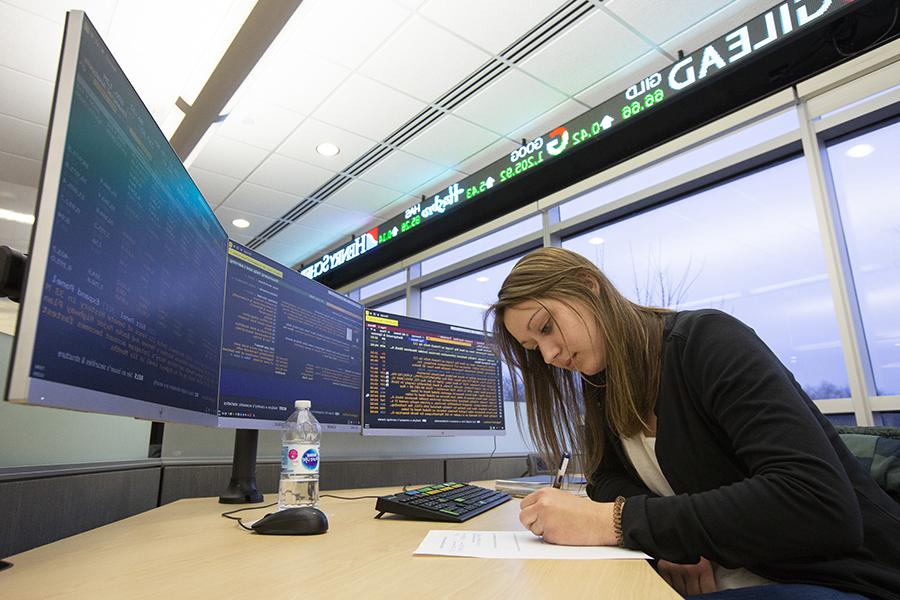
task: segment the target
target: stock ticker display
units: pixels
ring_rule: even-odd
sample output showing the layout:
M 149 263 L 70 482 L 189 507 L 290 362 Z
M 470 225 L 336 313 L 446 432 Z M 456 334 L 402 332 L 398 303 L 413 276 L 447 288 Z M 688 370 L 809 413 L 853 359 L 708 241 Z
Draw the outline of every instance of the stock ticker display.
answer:
M 307 399 L 312 400 L 312 411 L 323 425 L 333 425 L 359 428 L 360 414 L 363 314 L 361 305 L 314 281 L 233 241 L 229 241 L 222 347 L 222 366 L 220 380 L 220 417 L 284 421 L 294 409 L 294 400 Z
M 33 378 L 215 415 L 225 266 L 226 234 L 158 127 L 90 23 L 85 21 L 77 62 L 51 236 L 30 373 Z
M 348 244 L 316 259 L 301 271 L 306 277 L 317 279 L 368 252 L 401 237 L 412 237 L 425 224 L 434 220 L 446 218 L 446 214 L 484 198 L 527 173 L 565 160 L 568 155 L 583 145 L 598 143 L 628 122 L 655 111 L 676 97 L 698 88 L 702 84 L 715 85 L 716 76 L 731 69 L 732 65 L 745 63 L 759 53 L 776 49 L 780 40 L 814 24 L 851 3 L 846 0 L 795 0 L 782 3 L 657 72 L 647 75 L 610 99 L 540 136 L 527 140 L 509 154 L 408 209 L 356 238 Z
M 363 392 L 363 434 L 373 434 L 406 429 L 407 433 L 430 430 L 459 432 L 463 430 L 501 432 L 505 427 L 499 361 L 485 340 L 482 332 L 455 326 L 373 311 L 365 311 L 365 354 Z

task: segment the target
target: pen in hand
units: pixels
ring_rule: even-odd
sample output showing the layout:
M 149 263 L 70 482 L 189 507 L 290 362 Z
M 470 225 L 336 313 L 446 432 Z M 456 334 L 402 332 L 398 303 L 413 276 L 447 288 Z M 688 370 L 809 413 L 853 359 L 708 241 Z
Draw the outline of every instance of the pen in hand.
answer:
M 570 458 L 570 454 L 568 452 L 564 452 L 561 457 L 560 463 L 557 474 L 553 482 L 552 487 L 557 489 L 561 488 L 563 483 L 565 474 L 567 469 Z

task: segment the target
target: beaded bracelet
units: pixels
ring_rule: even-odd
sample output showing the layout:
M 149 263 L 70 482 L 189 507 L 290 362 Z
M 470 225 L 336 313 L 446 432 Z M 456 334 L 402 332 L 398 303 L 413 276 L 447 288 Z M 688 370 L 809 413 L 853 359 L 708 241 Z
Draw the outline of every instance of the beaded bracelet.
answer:
M 619 496 L 614 500 L 613 511 L 613 527 L 616 538 L 616 542 L 619 547 L 624 547 L 624 542 L 622 528 L 622 513 L 625 501 L 625 497 Z

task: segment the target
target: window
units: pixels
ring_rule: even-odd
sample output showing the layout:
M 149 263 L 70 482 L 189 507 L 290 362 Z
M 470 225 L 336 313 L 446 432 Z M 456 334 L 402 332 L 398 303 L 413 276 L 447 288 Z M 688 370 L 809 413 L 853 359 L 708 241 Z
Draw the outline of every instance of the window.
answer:
M 900 172 L 897 168 L 897 158 L 900 154 L 900 123 L 895 123 L 830 146 L 828 152 L 841 218 L 878 395 L 900 395 L 900 204 L 897 199 L 897 191 L 900 187 Z
M 381 304 L 368 307 L 373 309 L 398 315 L 406 316 L 406 297 L 401 297 L 401 298 Z
M 516 257 L 435 286 L 422 290 L 422 303 L 421 308 L 422 318 L 442 322 L 454 324 L 481 330 L 484 326 L 484 312 L 496 299 L 501 284 L 520 257 Z M 512 384 L 506 364 L 501 367 L 503 379 L 503 397 L 507 402 L 512 400 Z M 492 320 L 487 323 L 488 331 L 492 326 Z
M 406 281 L 406 270 L 401 270 L 360 288 L 360 298 L 364 299 L 372 296 L 380 292 L 405 283 Z
M 602 269 L 623 294 L 640 303 L 681 309 L 716 308 L 734 315 L 755 329 L 813 398 L 850 397 L 848 378 L 842 355 L 822 247 L 804 161 L 800 157 L 684 198 L 678 201 L 564 241 L 562 245 L 591 259 Z
M 560 206 L 560 219 L 565 220 L 685 173 L 723 158 L 737 153 L 788 132 L 799 128 L 796 110 L 790 109 L 760 122 L 713 140 L 700 146 L 606 184 L 582 196 Z
M 434 257 L 422 261 L 422 274 L 432 273 L 445 267 L 506 243 L 518 238 L 542 229 L 542 215 L 536 215 L 524 220 L 440 254 Z

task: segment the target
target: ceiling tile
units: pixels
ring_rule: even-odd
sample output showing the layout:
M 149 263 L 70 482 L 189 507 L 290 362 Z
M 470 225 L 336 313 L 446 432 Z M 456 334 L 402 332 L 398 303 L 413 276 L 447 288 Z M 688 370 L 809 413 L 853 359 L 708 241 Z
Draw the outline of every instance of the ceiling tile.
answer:
M 588 110 L 583 104 L 572 100 L 566 100 L 516 131 L 512 132 L 509 137 L 516 139 L 523 139 L 530 140 L 547 133 L 566 122 Z
M 733 2 L 724 7 L 662 44 L 663 48 L 672 55 L 677 55 L 679 50 L 683 50 L 686 55 L 702 47 L 708 43 L 732 31 L 754 17 L 765 12 L 771 7 L 781 3 L 779 0 L 752 0 L 748 2 Z
M 222 203 L 229 194 L 240 184 L 240 180 L 217 173 L 192 166 L 189 170 L 189 173 L 197 185 L 207 202 L 211 207 L 215 207 Z
M 43 160 L 43 152 L 48 128 L 30 122 L 0 114 L 0 151 L 19 155 L 37 160 Z
M 488 2 L 481 0 L 431 0 L 418 11 L 426 17 L 466 38 L 476 45 L 494 54 L 498 54 L 521 36 L 548 16 L 564 2 L 560 0 L 492 0 Z
M 235 236 L 256 236 L 272 224 L 276 222 L 276 220 L 256 214 L 249 213 L 244 211 L 237 210 L 224 206 L 220 206 L 214 211 L 219 220 L 229 237 L 236 239 Z M 232 224 L 232 221 L 239 218 L 244 219 L 250 222 L 250 227 L 246 228 L 238 228 Z
M 672 62 L 667 57 L 654 49 L 644 55 L 578 94 L 576 98 L 589 106 L 594 107 L 623 92 L 632 84 L 662 69 Z
M 680 0 L 676 3 L 657 0 L 611 0 L 604 4 L 608 9 L 637 29 L 656 44 L 660 44 L 694 25 L 724 7 L 734 2 L 734 0 Z
M 371 140 L 326 123 L 314 119 L 308 118 L 292 133 L 278 149 L 279 154 L 293 158 L 335 171 L 340 171 L 373 147 L 376 143 Z M 323 142 L 333 142 L 340 150 L 340 154 L 333 156 L 323 156 L 316 151 L 316 147 Z
M 518 144 L 512 142 L 505 138 L 502 138 L 485 148 L 466 158 L 463 162 L 456 166 L 457 170 L 467 174 L 473 173 L 481 169 L 507 155 L 518 148 Z
M 28 12 L 38 15 L 60 25 L 64 24 L 67 11 L 74 8 L 84 11 L 96 29 L 100 32 L 101 36 L 106 36 L 117 4 L 108 0 L 79 0 L 75 3 L 71 0 L 42 0 L 38 2 L 31 0 L 3 0 L 4 2 L 18 7 Z
M 39 183 L 41 168 L 41 161 L 23 157 L 22 156 L 0 152 L 0 181 L 8 182 L 24 186 L 37 187 Z
M 380 48 L 369 58 L 360 70 L 361 73 L 426 102 L 432 102 L 490 59 L 490 55 L 418 16 L 413 16 Z
M 336 244 L 339 236 L 334 230 L 307 227 L 299 223 L 293 223 L 281 231 L 271 240 L 261 245 L 259 251 L 290 267 L 302 260 L 309 258 L 314 252 L 322 248 Z
M 269 241 L 254 250 L 285 266 L 291 268 L 309 255 L 310 251 L 305 243 L 294 244 Z M 291 227 L 297 227 L 296 225 Z
M 266 216 L 272 218 L 280 218 L 302 201 L 303 197 L 285 193 L 269 188 L 245 182 L 238 187 L 225 202 L 224 206 L 234 209 Z
M 375 218 L 379 219 L 388 220 L 402 213 L 405 209 L 410 207 L 421 201 L 422 199 L 407 195 L 405 195 L 400 197 L 388 205 L 381 209 L 375 214 Z
M 269 151 L 274 151 L 278 145 L 282 143 L 287 135 L 296 128 L 303 118 L 301 114 L 285 109 L 266 101 L 245 98 L 241 100 L 234 110 L 219 124 L 216 131 L 217 135 L 262 148 Z
M 62 25 L 35 14 L 4 3 L 0 3 L 0 63 L 12 69 L 51 81 L 55 81 L 63 30 Z
M 306 197 L 333 176 L 333 172 L 302 162 L 273 153 L 248 179 L 249 182 L 264 186 L 296 196 Z
M 53 94 L 54 84 L 45 80 L 0 66 L 0 89 L 10 91 L 14 89 L 15 93 L 7 92 L 0 94 L 0 113 L 5 114 L 38 124 L 46 126 L 49 122 L 50 108 Z
M 422 132 L 403 145 L 403 149 L 410 153 L 443 165 L 451 166 L 499 139 L 498 135 L 483 128 L 448 114 L 440 118 Z
M 423 109 L 425 104 L 375 81 L 359 75 L 353 75 L 313 115 L 317 119 L 337 126 L 375 140 L 381 140 Z
M 381 221 L 370 214 L 340 209 L 324 204 L 320 204 L 305 214 L 297 223 L 304 227 L 319 231 L 326 231 L 334 238 L 346 236 L 354 235 L 366 230 Z
M 240 93 L 256 100 L 268 101 L 282 107 L 304 115 L 311 114 L 350 74 L 350 70 L 298 48 L 294 44 L 277 45 L 265 55 L 259 65 L 251 74 Z
M 240 142 L 228 139 L 214 134 L 209 139 L 194 161 L 191 166 L 211 171 L 239 179 L 244 179 L 259 165 L 268 154 L 265 150 Z
M 528 122 L 564 100 L 566 96 L 513 68 L 485 89 L 454 110 L 455 114 L 491 130 L 504 135 Z
M 651 46 L 606 13 L 599 11 L 593 13 L 521 63 L 519 67 L 546 82 L 570 94 L 579 92 L 650 50 Z
M 116 2 L 113 20 L 104 39 L 130 81 L 157 122 L 162 122 L 179 96 L 184 95 L 187 102 L 192 102 L 201 84 L 194 79 L 204 80 L 218 62 L 236 32 L 255 3 L 250 0 L 223 0 L 219 2 L 186 2 L 182 0 L 155 0 L 151 2 Z
M 402 151 L 395 151 L 359 176 L 362 180 L 396 190 L 402 193 L 420 185 L 447 169 L 443 166 L 411 155 Z
M 338 2 L 331 0 L 307 0 L 301 6 L 286 27 L 288 37 L 298 42 L 303 48 L 344 66 L 354 69 L 378 48 L 403 22 L 411 14 L 408 10 L 388 0 L 345 0 Z
M 423 195 L 429 198 L 434 195 L 444 193 L 448 187 L 454 183 L 459 181 L 465 177 L 465 174 L 459 172 L 451 169 L 440 174 L 428 181 L 417 189 L 411 190 L 412 197 L 420 197 Z
M 326 200 L 323 204 L 342 209 L 374 214 L 398 198 L 400 194 L 395 190 L 372 184 L 357 179 L 346 185 Z

